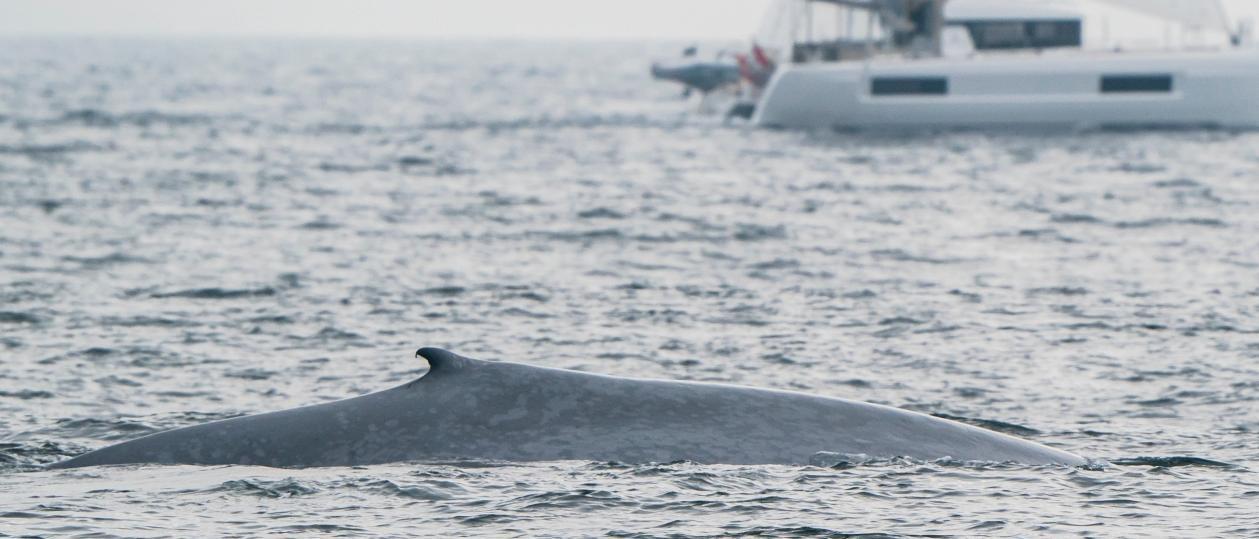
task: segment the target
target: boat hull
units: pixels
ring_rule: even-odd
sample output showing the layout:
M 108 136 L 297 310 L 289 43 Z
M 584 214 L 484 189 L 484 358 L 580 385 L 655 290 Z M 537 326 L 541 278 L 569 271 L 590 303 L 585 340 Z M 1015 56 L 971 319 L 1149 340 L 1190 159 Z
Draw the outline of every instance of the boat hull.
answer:
M 780 69 L 764 93 L 753 121 L 762 126 L 801 128 L 960 127 L 1061 125 L 1091 127 L 1204 126 L 1259 128 L 1259 49 L 1219 51 L 1143 53 L 1102 53 L 1082 52 L 984 55 L 967 58 L 915 60 L 894 59 L 865 62 L 790 65 Z

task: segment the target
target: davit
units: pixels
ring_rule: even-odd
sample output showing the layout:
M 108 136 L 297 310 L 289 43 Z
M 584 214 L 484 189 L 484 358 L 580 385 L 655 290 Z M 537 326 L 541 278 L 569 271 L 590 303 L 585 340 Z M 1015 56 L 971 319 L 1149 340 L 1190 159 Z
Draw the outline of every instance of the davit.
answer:
M 419 379 L 398 387 L 344 400 L 178 428 L 99 449 L 51 466 L 57 468 L 131 463 L 260 465 L 278 467 L 348 466 L 415 460 L 461 458 L 518 461 L 585 460 L 636 463 L 688 460 L 703 463 L 746 464 L 806 464 L 819 452 L 927 459 L 950 457 L 963 460 L 1079 465 L 1086 462 L 1079 456 L 982 428 L 891 407 L 793 392 L 710 383 L 623 378 L 514 363 L 476 360 L 432 347 L 418 350 L 431 369 Z

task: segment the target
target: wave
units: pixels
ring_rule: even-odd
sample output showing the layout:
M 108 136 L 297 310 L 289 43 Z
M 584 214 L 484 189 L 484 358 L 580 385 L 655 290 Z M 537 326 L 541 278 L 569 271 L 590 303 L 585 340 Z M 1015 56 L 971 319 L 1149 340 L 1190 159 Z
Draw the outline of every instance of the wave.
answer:
M 1140 457 L 1130 457 L 1108 460 L 1110 464 L 1121 466 L 1144 466 L 1164 468 L 1177 467 L 1200 467 L 1223 468 L 1239 468 L 1234 464 L 1213 460 L 1201 457 L 1189 456 L 1142 456 Z
M 231 299 L 274 296 L 278 293 L 276 289 L 268 286 L 259 288 L 247 289 L 230 289 L 215 287 L 190 289 L 168 292 L 153 293 L 149 297 L 162 299 L 173 298 L 198 299 Z
M 1088 214 L 1055 214 L 1050 217 L 1050 221 L 1059 224 L 1093 224 L 1109 226 L 1120 230 L 1141 229 L 1147 229 L 1178 226 L 1191 226 L 1211 228 L 1229 228 L 1229 222 L 1216 218 L 1194 217 L 1184 218 L 1158 217 L 1134 220 L 1124 220 L 1110 221 Z
M 147 127 L 155 125 L 201 125 L 210 122 L 213 117 L 197 114 L 185 114 L 156 111 L 141 111 L 113 113 L 97 109 L 88 108 L 67 111 L 53 122 L 61 124 L 75 124 L 93 127 L 113 128 L 123 125 L 132 125 L 142 127 Z
M 19 324 L 28 324 L 33 325 L 42 324 L 45 320 L 41 317 L 32 313 L 15 311 L 0 311 L 0 323 Z
M 68 142 L 44 144 L 28 144 L 8 145 L 0 144 L 0 154 L 6 154 L 21 155 L 36 158 L 45 158 L 56 157 L 67 153 L 112 150 L 112 146 L 101 145 L 79 140 Z

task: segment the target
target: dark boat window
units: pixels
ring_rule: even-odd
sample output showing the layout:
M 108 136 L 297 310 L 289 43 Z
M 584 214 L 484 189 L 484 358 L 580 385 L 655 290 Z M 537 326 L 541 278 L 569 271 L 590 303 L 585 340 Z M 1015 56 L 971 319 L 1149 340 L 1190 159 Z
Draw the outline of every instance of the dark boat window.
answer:
M 1107 75 L 1102 77 L 1100 87 L 1101 93 L 1123 93 L 1156 92 L 1167 93 L 1173 90 L 1173 77 L 1169 75 Z
M 1002 49 L 1014 49 L 1068 47 L 1078 47 L 1082 45 L 1081 20 L 995 21 L 971 20 L 952 22 L 963 26 L 967 29 L 977 50 Z
M 935 95 L 946 95 L 948 91 L 948 79 L 943 77 L 877 77 L 872 79 L 871 88 L 871 94 L 877 96 Z

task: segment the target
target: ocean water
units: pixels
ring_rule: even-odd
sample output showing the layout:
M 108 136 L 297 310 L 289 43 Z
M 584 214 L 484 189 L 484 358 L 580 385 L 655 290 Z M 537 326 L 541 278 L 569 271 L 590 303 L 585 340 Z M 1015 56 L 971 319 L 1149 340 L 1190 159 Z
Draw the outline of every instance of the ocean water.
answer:
M 0 535 L 108 537 L 325 535 L 710 537 L 715 536 L 1259 536 L 1259 138 L 1259 133 L 1226 131 L 841 133 L 761 130 L 706 113 L 645 73 L 651 58 L 676 54 L 677 44 L 63 39 L 0 41 Z M 438 345 L 465 355 L 630 376 L 727 382 L 858 399 L 959 419 L 1079 453 L 1094 463 L 1081 467 L 893 459 L 827 461 L 814 466 L 720 466 L 681 462 L 636 465 L 602 462 L 421 462 L 350 468 L 280 469 L 239 466 L 123 466 L 45 472 L 41 466 L 108 444 L 173 427 L 347 397 L 400 384 L 425 372 L 414 350 Z

